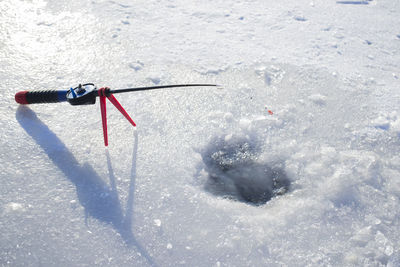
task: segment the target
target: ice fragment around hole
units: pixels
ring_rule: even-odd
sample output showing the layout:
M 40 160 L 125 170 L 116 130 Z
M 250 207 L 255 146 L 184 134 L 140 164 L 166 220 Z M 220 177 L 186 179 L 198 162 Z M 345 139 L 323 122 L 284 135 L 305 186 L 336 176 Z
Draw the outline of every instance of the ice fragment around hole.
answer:
M 230 138 L 214 138 L 202 152 L 202 157 L 207 178 L 204 185 L 205 190 L 213 195 L 243 202 L 254 205 L 261 205 L 266 203 L 273 197 L 284 194 L 289 190 L 290 185 L 290 181 L 283 168 L 276 163 L 269 163 L 258 161 L 258 155 L 261 151 L 257 143 L 250 140 L 250 138 L 242 137 L 230 136 Z

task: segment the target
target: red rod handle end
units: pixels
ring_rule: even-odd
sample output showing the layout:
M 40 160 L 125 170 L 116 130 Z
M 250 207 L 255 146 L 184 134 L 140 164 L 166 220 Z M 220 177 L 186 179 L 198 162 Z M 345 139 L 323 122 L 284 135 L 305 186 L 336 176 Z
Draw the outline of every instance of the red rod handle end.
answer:
M 20 104 L 29 104 L 27 100 L 26 94 L 27 96 L 28 91 L 21 91 L 15 94 L 15 101 Z

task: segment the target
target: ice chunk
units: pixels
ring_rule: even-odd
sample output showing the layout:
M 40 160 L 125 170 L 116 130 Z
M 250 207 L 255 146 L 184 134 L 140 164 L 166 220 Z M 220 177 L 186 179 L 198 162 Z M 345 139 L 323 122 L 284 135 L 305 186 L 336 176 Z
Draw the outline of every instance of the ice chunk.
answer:
M 318 105 L 326 105 L 326 101 L 327 97 L 321 94 L 315 94 L 311 95 L 307 98 L 310 100 L 314 103 Z
M 14 202 L 10 202 L 5 205 L 5 212 L 10 212 L 21 211 L 25 211 L 25 209 L 23 205 L 24 204 Z
M 372 231 L 370 226 L 368 226 L 358 231 L 350 240 L 352 243 L 360 247 L 362 247 L 366 246 L 369 241 L 373 239 Z

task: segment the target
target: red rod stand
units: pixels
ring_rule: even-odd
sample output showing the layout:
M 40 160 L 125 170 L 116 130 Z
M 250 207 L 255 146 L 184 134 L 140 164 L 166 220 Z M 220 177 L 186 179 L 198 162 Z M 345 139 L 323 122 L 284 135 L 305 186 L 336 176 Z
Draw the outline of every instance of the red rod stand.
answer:
M 131 124 L 135 127 L 136 125 L 135 123 L 129 115 L 117 100 L 112 94 L 106 95 L 106 90 L 110 88 L 106 87 L 103 87 L 98 90 L 98 92 L 100 99 L 100 104 L 102 120 L 103 131 L 104 141 L 105 146 L 108 146 L 108 138 L 107 127 L 106 106 L 106 96 L 112 104 L 118 109 Z

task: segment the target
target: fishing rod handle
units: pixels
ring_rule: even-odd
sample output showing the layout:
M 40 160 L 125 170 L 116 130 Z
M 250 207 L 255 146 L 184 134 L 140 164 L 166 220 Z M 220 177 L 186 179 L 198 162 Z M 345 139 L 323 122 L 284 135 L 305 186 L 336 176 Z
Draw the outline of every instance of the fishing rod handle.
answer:
M 50 90 L 41 90 L 39 91 L 21 91 L 15 94 L 15 101 L 20 104 L 26 104 L 47 103 L 54 103 L 67 101 L 67 100 L 66 96 L 68 91 Z

